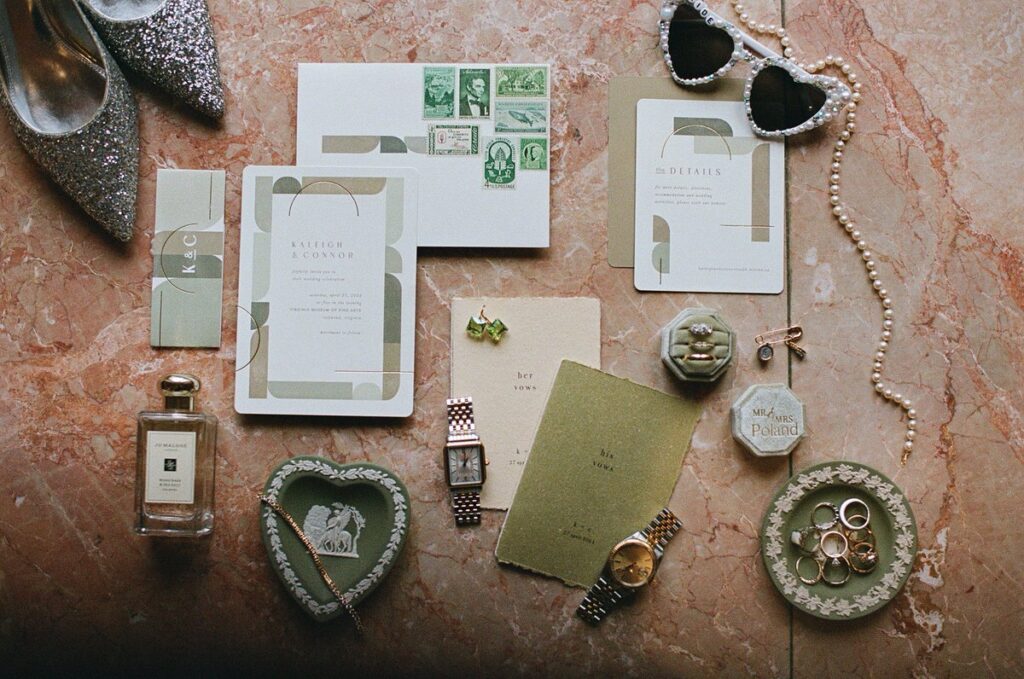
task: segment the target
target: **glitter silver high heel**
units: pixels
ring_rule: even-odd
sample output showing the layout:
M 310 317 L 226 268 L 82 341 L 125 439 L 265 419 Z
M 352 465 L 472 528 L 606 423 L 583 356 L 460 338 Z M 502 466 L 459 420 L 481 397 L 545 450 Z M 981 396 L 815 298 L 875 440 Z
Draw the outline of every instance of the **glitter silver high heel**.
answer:
M 143 76 L 158 86 L 210 118 L 220 119 L 224 110 L 224 97 L 220 76 L 218 55 L 206 0 L 81 0 L 106 45 L 123 66 Z
M 33 158 L 66 193 L 118 240 L 129 241 L 133 230 L 138 179 L 138 133 L 135 102 L 121 72 L 76 4 L 65 0 L 0 0 L 0 102 L 19 141 Z

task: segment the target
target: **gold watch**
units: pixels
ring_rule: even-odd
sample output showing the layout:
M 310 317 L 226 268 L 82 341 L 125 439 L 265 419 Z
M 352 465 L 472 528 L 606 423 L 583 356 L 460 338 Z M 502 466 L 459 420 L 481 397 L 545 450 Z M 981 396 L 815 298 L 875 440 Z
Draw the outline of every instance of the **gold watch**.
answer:
M 627 537 L 614 546 L 609 555 L 603 574 L 588 592 L 576 611 L 576 615 L 592 625 L 597 625 L 617 605 L 633 597 L 636 593 L 652 581 L 663 554 L 664 548 L 681 526 L 681 522 L 669 509 L 664 508 L 647 527 Z
M 447 409 L 449 430 L 446 445 L 444 449 L 444 460 L 447 480 L 451 493 L 451 500 L 457 526 L 475 525 L 481 523 L 480 493 L 486 477 L 486 459 L 484 447 L 475 429 L 472 398 L 468 397 L 447 400 Z

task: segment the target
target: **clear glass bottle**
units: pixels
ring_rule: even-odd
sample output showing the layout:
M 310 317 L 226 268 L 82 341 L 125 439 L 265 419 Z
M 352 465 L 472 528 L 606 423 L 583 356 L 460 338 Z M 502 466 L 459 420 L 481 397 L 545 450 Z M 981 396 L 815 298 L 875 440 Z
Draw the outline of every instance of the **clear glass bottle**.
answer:
M 188 374 L 171 374 L 160 380 L 159 387 L 164 397 L 165 411 L 141 411 L 138 416 L 137 440 L 136 513 L 135 532 L 142 535 L 178 537 L 202 537 L 213 531 L 215 456 L 217 418 L 195 410 L 196 395 L 201 387 L 200 379 Z

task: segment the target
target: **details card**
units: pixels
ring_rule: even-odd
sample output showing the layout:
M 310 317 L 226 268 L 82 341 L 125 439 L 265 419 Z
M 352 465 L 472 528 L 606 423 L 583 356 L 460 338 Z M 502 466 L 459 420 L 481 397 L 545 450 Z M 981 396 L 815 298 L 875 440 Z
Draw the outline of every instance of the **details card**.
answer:
M 452 304 L 451 352 L 452 356 L 452 397 L 472 396 L 477 429 L 486 447 L 489 464 L 480 504 L 487 509 L 508 509 L 529 455 L 535 432 L 556 374 L 564 358 L 594 367 L 601 367 L 600 300 L 587 298 L 456 298 Z M 482 311 L 491 319 L 498 318 L 511 329 L 496 345 L 485 337 L 477 341 L 467 335 L 466 326 L 470 318 Z M 558 330 L 553 332 L 553 319 L 558 319 Z
M 252 166 L 244 171 L 240 255 L 238 330 L 235 406 L 239 413 L 404 417 L 412 413 L 416 266 L 416 172 L 399 168 L 372 169 Z
M 151 347 L 217 348 L 221 343 L 225 175 L 224 171 L 160 169 L 157 174 L 156 209 L 152 254 L 154 262 L 151 311 Z
M 669 502 L 701 408 L 698 403 L 679 399 L 567 360 L 561 365 L 536 435 L 527 464 L 498 541 L 497 560 L 561 579 L 569 585 L 588 587 L 598 579 L 610 551 L 617 542 L 648 524 Z
M 642 99 L 637 104 L 635 215 L 635 285 L 638 290 L 778 294 L 783 290 L 785 272 L 784 143 L 754 137 L 741 102 Z

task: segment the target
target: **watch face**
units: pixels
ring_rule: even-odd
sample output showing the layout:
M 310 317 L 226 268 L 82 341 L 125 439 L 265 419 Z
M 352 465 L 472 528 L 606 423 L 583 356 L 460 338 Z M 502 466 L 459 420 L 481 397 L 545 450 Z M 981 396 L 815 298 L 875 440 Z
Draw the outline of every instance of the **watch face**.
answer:
M 461 447 L 446 447 L 446 465 L 448 473 L 449 484 L 453 486 L 469 486 L 482 485 L 484 480 L 482 445 L 477 445 Z
M 646 541 L 634 539 L 624 541 L 615 547 L 609 558 L 609 569 L 614 580 L 625 587 L 632 588 L 640 587 L 648 583 L 653 575 L 656 565 L 655 555 L 652 547 Z

